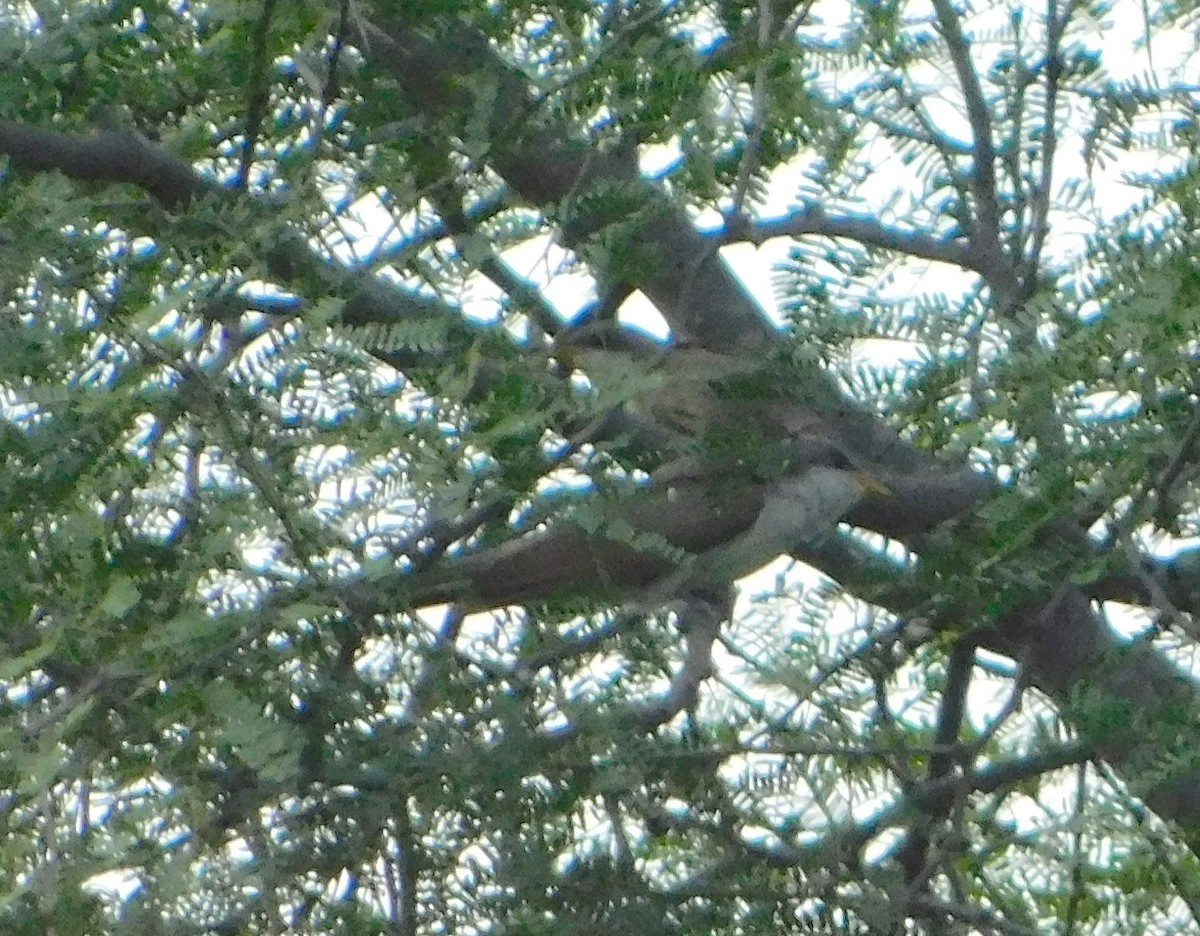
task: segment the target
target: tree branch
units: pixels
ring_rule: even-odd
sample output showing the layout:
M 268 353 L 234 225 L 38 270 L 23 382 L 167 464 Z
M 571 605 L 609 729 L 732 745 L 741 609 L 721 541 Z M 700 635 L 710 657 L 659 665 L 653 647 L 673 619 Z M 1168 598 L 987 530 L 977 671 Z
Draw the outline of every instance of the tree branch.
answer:
M 933 5 L 963 94 L 974 143 L 974 170 L 972 182 L 977 201 L 976 207 L 980 220 L 978 234 L 991 243 L 998 243 L 1000 224 L 999 220 L 995 166 L 996 159 L 990 111 L 977 73 L 971 58 L 969 42 L 963 32 L 958 13 L 953 9 L 950 0 L 932 0 Z
M 979 272 L 977 258 L 968 240 L 940 238 L 914 231 L 906 231 L 883 224 L 874 217 L 850 214 L 831 216 L 819 205 L 813 204 L 784 216 L 756 221 L 740 218 L 729 221 L 724 229 L 713 236 L 718 244 L 748 242 L 757 245 L 774 238 L 816 235 L 846 239 L 869 246 L 892 250 L 914 257 L 948 263 L 964 269 Z
M 775 337 L 775 329 L 685 214 L 658 187 L 642 179 L 631 155 L 598 152 L 588 141 L 573 140 L 561 126 L 538 122 L 525 79 L 498 59 L 481 36 L 457 26 L 440 42 L 417 35 L 400 21 L 379 20 L 384 26 L 360 23 L 358 41 L 367 54 L 388 67 L 414 104 L 435 116 L 471 112 L 470 86 L 493 89 L 490 162 L 524 200 L 541 207 L 558 203 L 566 215 L 562 233 L 567 246 L 579 249 L 592 234 L 613 221 L 596 199 L 586 203 L 580 196 L 598 187 L 622 191 L 644 220 L 629 247 L 654 258 L 637 285 L 664 315 L 677 336 L 686 336 L 704 346 L 730 350 L 761 347 Z M 625 278 L 617 270 L 595 269 L 602 289 Z M 473 75 L 478 81 L 462 81 L 464 75 Z
M 129 183 L 142 187 L 166 208 L 181 209 L 206 190 L 219 190 L 219 186 L 202 180 L 187 163 L 164 148 L 131 131 L 103 131 L 84 136 L 43 129 L 9 120 L 0 120 L 0 154 L 7 155 L 15 168 L 34 172 L 59 171 L 70 177 L 83 181 Z
M 932 784 L 951 777 L 956 761 L 955 750 L 966 713 L 966 703 L 975 657 L 976 642 L 972 636 L 961 636 L 954 642 L 947 663 L 947 674 L 934 735 L 934 752 L 931 756 L 927 779 Z M 955 801 L 952 794 L 929 802 L 922 816 L 917 819 L 895 855 L 904 871 L 906 882 L 914 899 L 927 890 L 929 875 L 927 868 L 931 838 L 936 826 L 949 817 Z

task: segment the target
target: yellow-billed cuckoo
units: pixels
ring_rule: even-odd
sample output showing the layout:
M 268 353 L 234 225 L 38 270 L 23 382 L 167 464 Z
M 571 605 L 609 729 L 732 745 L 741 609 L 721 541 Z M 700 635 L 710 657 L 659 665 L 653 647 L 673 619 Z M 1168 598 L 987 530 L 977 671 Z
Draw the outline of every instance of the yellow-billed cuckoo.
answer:
M 922 531 L 934 520 L 951 516 L 977 497 L 987 482 L 973 476 L 964 479 L 956 495 L 944 484 L 923 484 L 920 471 L 898 470 L 860 455 L 864 445 L 877 451 L 898 444 L 893 437 L 877 442 L 863 441 L 874 420 L 840 402 L 821 411 L 778 383 L 761 365 L 699 349 L 673 349 L 661 357 L 654 388 L 633 400 L 633 408 L 661 428 L 681 454 L 653 473 L 649 484 L 624 496 L 603 499 L 576 521 L 569 514 L 503 545 L 443 560 L 428 569 L 395 579 L 395 598 L 414 607 L 451 601 L 470 611 L 576 596 L 595 596 L 618 602 L 668 599 L 691 590 L 715 593 L 797 545 L 829 533 L 841 519 L 866 511 L 879 531 L 893 535 Z M 903 501 L 920 496 L 940 498 L 913 511 Z

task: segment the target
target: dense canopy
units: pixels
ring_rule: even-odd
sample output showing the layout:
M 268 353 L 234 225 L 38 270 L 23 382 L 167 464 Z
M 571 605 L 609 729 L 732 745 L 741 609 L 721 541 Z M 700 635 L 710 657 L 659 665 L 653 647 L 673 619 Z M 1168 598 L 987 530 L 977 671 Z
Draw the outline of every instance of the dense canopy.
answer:
M 1200 589 L 1200 119 L 1200 22 L 1188 4 L 918 0 L 488 2 L 259 0 L 145 3 L 30 0 L 0 9 L 0 359 L 3 659 L 0 663 L 0 930 L 6 933 L 1031 934 L 1196 932 L 1200 919 L 1200 678 L 1193 660 Z

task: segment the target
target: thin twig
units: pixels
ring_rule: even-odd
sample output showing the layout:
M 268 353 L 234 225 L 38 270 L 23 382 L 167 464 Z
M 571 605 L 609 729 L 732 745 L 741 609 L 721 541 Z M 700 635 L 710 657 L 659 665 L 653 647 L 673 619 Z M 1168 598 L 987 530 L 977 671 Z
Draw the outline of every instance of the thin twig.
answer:
M 244 129 L 244 138 L 234 184 L 236 188 L 247 189 L 261 130 L 269 105 L 269 72 L 272 66 L 269 46 L 271 30 L 270 26 L 277 0 L 263 0 L 252 35 L 250 77 Z
M 953 9 L 950 0 L 932 0 L 963 95 L 975 148 L 974 171 L 972 181 L 978 202 L 977 207 L 982 227 L 989 238 L 999 236 L 999 224 L 995 167 L 995 152 L 991 116 L 978 74 L 971 59 L 969 43 L 962 29 L 958 13 Z
M 771 40 L 771 0 L 759 0 L 757 11 L 757 60 L 751 92 L 751 113 L 744 129 L 745 141 L 731 198 L 728 214 L 733 217 L 741 216 L 753 176 L 760 166 L 762 139 L 767 112 L 767 56 Z

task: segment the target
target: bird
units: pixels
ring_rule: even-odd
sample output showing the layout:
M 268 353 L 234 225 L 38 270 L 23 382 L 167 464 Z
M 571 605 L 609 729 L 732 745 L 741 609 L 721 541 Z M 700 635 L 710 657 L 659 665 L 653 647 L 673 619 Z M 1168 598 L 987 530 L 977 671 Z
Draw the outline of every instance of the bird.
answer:
M 452 602 L 466 612 L 566 599 L 588 599 L 653 606 L 691 592 L 718 593 L 801 542 L 816 539 L 834 529 L 844 513 L 876 487 L 872 478 L 848 465 L 807 465 L 793 474 L 770 481 L 732 479 L 716 485 L 698 458 L 685 458 L 668 464 L 638 488 L 590 505 L 582 516 L 567 514 L 552 519 L 545 526 L 500 545 L 444 559 L 415 573 L 399 573 L 373 583 L 383 606 L 421 607 Z
M 636 348 L 651 376 L 625 407 L 667 443 L 668 459 L 651 473 L 648 482 L 601 494 L 504 543 L 448 556 L 410 571 L 402 567 L 364 583 L 347 583 L 361 609 L 364 601 L 379 609 L 453 603 L 463 612 L 581 599 L 650 606 L 693 592 L 716 593 L 783 554 L 832 533 L 842 520 L 862 520 L 887 535 L 918 533 L 974 502 L 991 483 L 970 472 L 947 472 L 917 458 L 893 436 L 873 437 L 875 422 L 835 393 L 815 401 L 812 389 L 794 371 L 701 348 L 655 348 Z M 571 365 L 602 374 L 612 360 L 601 355 L 630 354 L 627 348 L 577 348 L 563 356 Z

